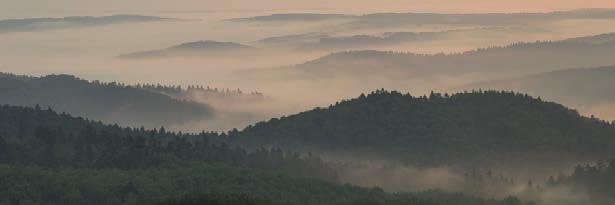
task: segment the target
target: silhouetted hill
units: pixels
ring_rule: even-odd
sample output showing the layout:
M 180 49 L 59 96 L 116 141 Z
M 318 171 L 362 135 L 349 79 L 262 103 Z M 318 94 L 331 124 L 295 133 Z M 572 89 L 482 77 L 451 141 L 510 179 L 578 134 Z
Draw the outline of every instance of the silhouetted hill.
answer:
M 516 43 L 507 46 L 483 48 L 462 53 L 444 54 L 420 54 L 370 50 L 362 51 L 351 51 L 334 53 L 312 61 L 294 67 L 309 74 L 324 78 L 342 76 L 348 76 L 370 78 L 410 78 L 436 76 L 441 77 L 460 78 L 460 80 L 477 79 L 487 79 L 491 77 L 510 77 L 510 76 L 544 72 L 575 67 L 595 67 L 615 64 L 615 60 L 609 54 L 615 52 L 615 41 L 594 41 L 573 39 L 550 42 Z M 598 37 L 588 37 L 585 39 L 590 39 Z M 600 39 L 606 39 L 604 35 Z
M 526 92 L 575 107 L 589 107 L 604 104 L 615 104 L 615 66 L 609 66 L 607 67 L 570 69 L 543 73 L 515 78 L 497 80 L 475 83 L 465 86 L 468 89 L 476 89 L 480 88 L 487 89 L 497 89 L 516 90 Z
M 176 57 L 200 57 L 217 56 L 219 57 L 225 54 L 229 54 L 240 55 L 253 50 L 255 48 L 253 47 L 231 42 L 203 41 L 197 41 L 195 42 L 189 42 L 174 46 L 164 49 L 131 53 L 118 56 L 120 58 L 128 59 L 151 58 Z
M 152 22 L 159 21 L 177 20 L 175 19 L 151 16 L 131 15 L 114 15 L 112 16 L 93 17 L 89 16 L 76 16 L 60 18 L 42 18 L 20 19 L 14 19 L 0 20 L 0 33 L 9 32 L 18 32 L 31 31 L 48 30 L 69 28 L 97 26 L 113 24 L 126 23 Z
M 213 117 L 214 111 L 208 105 L 194 102 L 177 100 L 165 95 L 148 91 L 138 88 L 115 83 L 103 83 L 96 81 L 91 82 L 68 75 L 52 75 L 41 77 L 35 77 L 17 76 L 3 73 L 0 77 L 0 104 L 7 104 L 33 107 L 38 104 L 43 107 L 49 106 L 58 111 L 65 112 L 111 123 L 118 123 L 127 125 L 157 127 L 164 125 L 170 125 L 182 123 L 194 120 L 201 120 Z
M 611 43 L 611 44 L 615 43 L 615 33 L 607 33 L 603 34 L 591 36 L 588 36 L 573 38 L 567 40 L 567 41 L 578 42 L 594 44 L 600 44 Z
M 435 164 L 489 163 L 493 162 L 507 164 L 522 163 L 526 165 L 536 162 L 545 164 L 557 162 L 593 159 L 614 154 L 615 138 L 615 126 L 609 123 L 581 116 L 575 111 L 555 103 L 547 102 L 526 95 L 496 91 L 462 93 L 447 95 L 433 94 L 428 97 L 414 97 L 410 95 L 380 90 L 359 98 L 342 101 L 327 108 L 319 108 L 294 115 L 255 124 L 238 133 L 230 133 L 235 142 L 271 146 L 291 147 L 296 149 L 317 150 L 354 156 L 369 155 L 420 163 Z
M 353 49 L 363 49 L 372 47 L 396 45 L 407 43 L 435 40 L 442 38 L 454 31 L 444 31 L 440 32 L 386 32 L 379 35 L 361 35 L 339 36 L 332 36 L 324 34 L 313 33 L 279 36 L 266 38 L 259 41 L 261 43 L 272 46 L 288 46 L 301 51 L 315 51 L 324 50 L 335 51 Z
M 611 9 L 581 9 L 579 10 L 561 11 L 542 13 L 481 13 L 459 14 L 425 13 L 378 13 L 359 16 L 357 21 L 350 23 L 355 27 L 393 27 L 407 25 L 424 25 L 429 24 L 452 25 L 480 25 L 484 26 L 524 24 L 535 23 L 542 23 L 565 20 L 580 19 L 610 19 L 615 18 L 615 10 Z
M 228 21 L 243 22 L 248 22 L 267 21 L 271 22 L 272 21 L 318 21 L 328 20 L 341 19 L 353 18 L 354 16 L 350 15 L 338 14 L 329 14 L 307 13 L 289 13 L 285 14 L 274 14 L 266 16 L 257 16 L 253 17 L 243 18 L 228 19 Z
M 345 25 L 341 25 L 356 28 L 398 27 L 408 25 L 426 25 L 430 24 L 447 25 L 459 25 L 463 26 L 470 25 L 488 26 L 501 25 L 509 25 L 535 23 L 541 23 L 565 20 L 580 19 L 611 19 L 615 18 L 615 10 L 611 9 L 579 9 L 581 10 L 562 11 L 542 13 L 477 13 L 455 14 L 433 13 L 376 13 L 361 15 L 326 14 L 312 13 L 299 13 L 277 14 L 235 19 L 230 19 L 230 21 L 243 22 L 289 22 L 287 23 L 331 20 L 343 20 L 350 21 Z
M 306 43 L 312 43 L 318 41 L 318 39 L 323 38 L 329 37 L 329 35 L 323 33 L 319 33 L 317 32 L 315 33 L 310 33 L 296 34 L 277 36 L 270 37 L 259 40 L 258 42 L 263 44 L 270 45 L 300 45 Z

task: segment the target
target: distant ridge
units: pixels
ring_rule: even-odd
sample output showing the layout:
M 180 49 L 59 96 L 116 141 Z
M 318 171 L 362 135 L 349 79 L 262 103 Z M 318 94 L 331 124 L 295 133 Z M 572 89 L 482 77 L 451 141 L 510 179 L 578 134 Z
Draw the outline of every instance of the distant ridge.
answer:
M 337 20 L 342 19 L 351 21 L 350 25 L 359 26 L 377 27 L 386 26 L 395 26 L 416 24 L 420 25 L 427 24 L 481 25 L 494 25 L 515 24 L 527 22 L 564 20 L 571 19 L 610 19 L 615 18 L 615 9 L 581 9 L 577 10 L 562 11 L 543 13 L 469 13 L 465 14 L 461 13 L 452 14 L 436 13 L 374 13 L 362 15 L 329 14 L 309 13 L 293 13 L 275 14 L 264 16 L 257 16 L 245 18 L 230 19 L 227 21 L 242 22 L 302 22 L 332 20 Z
M 463 88 L 476 89 L 480 88 L 499 89 L 512 89 L 527 92 L 576 107 L 589 108 L 593 106 L 615 104 L 615 66 L 603 66 L 605 67 L 567 69 L 519 77 L 479 82 L 468 84 Z
M 178 19 L 158 17 L 154 16 L 130 15 L 113 15 L 111 16 L 103 16 L 99 17 L 85 16 L 75 16 L 60 18 L 41 18 L 19 19 L 14 19 L 0 20 L 0 33 L 15 32 L 22 32 L 33 31 L 50 30 L 71 28 L 99 26 L 106 25 L 126 23 L 152 22 L 163 21 L 169 21 L 178 20 Z
M 167 48 L 163 49 L 157 50 L 144 51 L 126 54 L 121 55 L 116 57 L 123 59 L 133 59 L 154 58 L 177 57 L 198 57 L 217 56 L 223 54 L 229 53 L 242 54 L 242 52 L 247 52 L 255 49 L 254 47 L 232 42 L 223 42 L 213 41 L 207 40 L 209 41 L 200 41 L 190 42 L 184 43 Z
M 331 77 L 338 75 L 347 75 L 360 76 L 377 71 L 379 77 L 385 77 L 391 75 L 413 77 L 432 75 L 452 75 L 476 73 L 499 75 L 504 73 L 518 75 L 565 69 L 573 67 L 596 67 L 615 64 L 615 60 L 608 54 L 615 51 L 615 34 L 604 34 L 602 35 L 553 41 L 521 42 L 503 46 L 496 46 L 457 53 L 443 54 L 421 54 L 402 52 L 370 50 L 362 50 L 338 52 L 295 66 L 296 69 L 302 70 L 318 76 Z M 585 55 L 577 55 L 582 52 Z
M 185 123 L 189 121 L 208 119 L 214 116 L 214 110 L 207 104 L 177 100 L 163 94 L 152 92 L 139 88 L 118 83 L 104 83 L 97 81 L 86 81 L 70 75 L 51 75 L 40 77 L 21 76 L 9 74 L 0 74 L 0 104 L 4 104 L 33 107 L 37 105 L 44 107 L 50 107 L 57 111 L 85 117 L 109 123 L 118 123 L 123 125 L 155 127 Z
M 356 17 L 352 15 L 338 14 L 327 14 L 305 13 L 283 13 L 281 14 L 274 14 L 266 16 L 258 16 L 245 18 L 241 18 L 227 19 L 227 21 L 238 22 L 264 21 L 319 21 L 335 19 L 351 19 Z

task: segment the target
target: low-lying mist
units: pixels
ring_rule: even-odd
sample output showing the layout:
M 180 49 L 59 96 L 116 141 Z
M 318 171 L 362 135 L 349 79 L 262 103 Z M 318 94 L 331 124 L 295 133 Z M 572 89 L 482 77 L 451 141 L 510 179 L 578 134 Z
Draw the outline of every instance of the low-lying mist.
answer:
M 559 21 L 537 22 L 521 25 L 478 26 L 474 25 L 405 25 L 397 27 L 375 28 L 346 28 L 338 25 L 347 25 L 347 20 L 333 20 L 329 21 L 248 23 L 225 21 L 229 19 L 271 14 L 276 11 L 231 11 L 225 12 L 147 12 L 146 15 L 182 19 L 186 21 L 106 25 L 102 26 L 45 31 L 10 33 L 1 34 L 0 43 L 5 49 L 0 49 L 0 71 L 21 74 L 40 75 L 64 73 L 108 82 L 117 81 L 129 84 L 146 83 L 172 85 L 208 85 L 221 88 L 237 88 L 248 91 L 261 92 L 272 98 L 269 102 L 229 105 L 222 103 L 217 107 L 223 111 L 217 115 L 222 121 L 197 122 L 179 126 L 183 130 L 200 130 L 204 129 L 223 130 L 236 127 L 240 128 L 248 124 L 273 117 L 295 113 L 318 106 L 326 106 L 339 100 L 380 88 L 393 89 L 418 95 L 428 94 L 431 90 L 452 91 L 460 85 L 487 78 L 482 72 L 470 75 L 446 75 L 404 78 L 378 77 L 383 75 L 378 69 L 383 66 L 376 64 L 369 78 L 358 78 L 354 76 L 336 76 L 332 75 L 341 68 L 331 67 L 332 71 L 323 78 L 307 78 L 303 73 L 286 69 L 327 55 L 331 52 L 359 49 L 389 50 L 423 54 L 446 53 L 456 53 L 479 48 L 507 45 L 516 42 L 532 42 L 538 40 L 558 40 L 615 31 L 609 25 L 615 25 L 615 21 L 607 19 L 568 19 Z M 357 35 L 382 35 L 388 32 L 444 32 L 436 39 L 428 39 L 396 42 L 392 44 L 370 44 L 321 50 L 298 50 L 291 41 L 289 45 L 263 45 L 261 40 L 273 37 L 314 33 L 320 33 L 330 37 L 345 37 Z M 224 58 L 201 56 L 177 57 L 157 59 L 122 60 L 114 57 L 122 54 L 167 48 L 184 42 L 209 41 L 232 42 L 257 47 L 258 53 L 237 55 L 228 52 Z M 587 109 L 602 117 L 610 108 L 602 106 Z M 319 37 L 309 41 L 320 42 Z M 97 15 L 113 15 L 106 13 Z
M 562 175 L 571 173 L 572 166 L 567 166 L 543 168 L 529 167 L 524 171 L 513 168 L 493 167 L 468 167 L 450 166 L 422 167 L 382 160 L 378 161 L 372 160 L 362 160 L 356 159 L 342 162 L 337 160 L 340 165 L 339 174 L 342 182 L 367 187 L 380 187 L 389 192 L 413 192 L 429 190 L 439 190 L 462 193 L 485 198 L 503 198 L 509 196 L 516 196 L 525 201 L 532 201 L 540 205 L 567 205 L 596 204 L 597 199 L 588 194 L 586 190 L 581 190 L 568 186 L 549 186 L 547 181 L 550 176 Z

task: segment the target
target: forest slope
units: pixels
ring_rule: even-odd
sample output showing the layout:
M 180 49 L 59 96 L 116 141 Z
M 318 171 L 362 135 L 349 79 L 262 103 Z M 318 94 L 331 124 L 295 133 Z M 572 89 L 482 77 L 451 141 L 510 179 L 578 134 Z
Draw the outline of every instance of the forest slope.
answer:
M 32 107 L 37 104 L 45 108 L 50 106 L 55 110 L 110 123 L 119 123 L 124 125 L 158 127 L 162 125 L 173 125 L 195 120 L 201 120 L 213 117 L 215 111 L 207 104 L 177 100 L 165 95 L 130 86 L 123 85 L 118 83 L 103 83 L 96 81 L 87 81 L 68 75 L 52 75 L 40 77 L 19 76 L 8 74 L 0 74 L 0 103 Z
M 141 202 L 148 204 L 169 197 L 175 197 L 168 200 L 162 200 L 161 204 L 202 204 L 212 200 L 225 204 L 254 204 L 253 199 L 225 198 L 235 193 L 266 197 L 274 201 L 286 204 L 311 205 L 380 204 L 384 205 L 411 204 L 421 205 L 446 204 L 518 205 L 523 204 L 516 198 L 512 197 L 501 200 L 489 200 L 458 194 L 453 194 L 436 191 L 390 194 L 378 188 L 364 188 L 336 183 L 335 171 L 318 157 L 273 149 L 260 149 L 249 152 L 239 147 L 232 148 L 224 144 L 216 144 L 209 141 L 213 136 L 224 137 L 214 133 L 186 134 L 171 132 L 161 129 L 147 130 L 107 125 L 37 108 L 28 108 L 0 105 L 0 180 L 0 204 L 134 204 Z M 182 196 L 186 193 L 221 193 L 221 195 L 208 195 Z
M 600 120 L 581 116 L 575 111 L 555 103 L 547 102 L 525 95 L 508 92 L 483 91 L 446 95 L 434 93 L 430 96 L 414 97 L 408 94 L 379 90 L 368 95 L 340 102 L 327 108 L 320 108 L 278 119 L 273 119 L 250 126 L 241 132 L 231 133 L 231 137 L 238 143 L 256 144 L 262 146 L 276 146 L 312 150 L 361 155 L 383 156 L 388 159 L 399 159 L 404 161 L 433 164 L 488 163 L 512 163 L 517 162 L 525 164 L 582 160 L 610 157 L 615 146 L 615 126 Z

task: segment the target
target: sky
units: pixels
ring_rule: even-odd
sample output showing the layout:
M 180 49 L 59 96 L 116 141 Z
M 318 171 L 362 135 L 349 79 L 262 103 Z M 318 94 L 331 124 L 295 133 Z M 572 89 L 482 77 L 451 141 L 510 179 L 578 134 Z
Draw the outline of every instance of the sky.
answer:
M 291 0 L 227 0 L 223 1 L 215 0 L 103 0 L 0 0 L 0 18 L 18 18 L 69 15 L 83 15 L 91 13 L 103 13 L 107 12 L 118 13 L 132 13 L 162 11 L 198 10 L 205 11 L 270 10 L 284 11 L 303 10 L 321 10 L 325 12 L 363 13 L 389 11 L 462 13 L 491 12 L 532 12 L 562 10 L 567 10 L 581 8 L 615 8 L 615 1 L 611 0 Z

